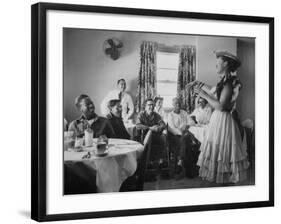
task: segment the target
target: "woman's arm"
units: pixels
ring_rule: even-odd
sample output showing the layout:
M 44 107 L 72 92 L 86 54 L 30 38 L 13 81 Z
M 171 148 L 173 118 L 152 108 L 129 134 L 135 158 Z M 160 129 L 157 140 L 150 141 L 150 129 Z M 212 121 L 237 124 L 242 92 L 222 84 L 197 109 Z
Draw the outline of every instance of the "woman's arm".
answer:
M 201 89 L 197 87 L 194 90 L 199 96 L 207 100 L 210 105 L 217 110 L 221 110 L 221 111 L 229 109 L 230 105 L 231 105 L 230 102 L 232 94 L 232 88 L 230 84 L 228 82 L 224 87 L 221 93 L 220 99 L 218 100 L 211 95 L 208 94 L 208 93 Z

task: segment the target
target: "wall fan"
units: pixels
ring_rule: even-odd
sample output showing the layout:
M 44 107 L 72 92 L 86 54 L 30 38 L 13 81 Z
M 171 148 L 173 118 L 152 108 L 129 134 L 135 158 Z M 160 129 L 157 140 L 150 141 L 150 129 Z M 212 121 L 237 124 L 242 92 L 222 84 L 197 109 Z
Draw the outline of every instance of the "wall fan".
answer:
M 113 38 L 106 39 L 103 45 L 103 49 L 105 54 L 111 58 L 111 59 L 116 60 L 120 57 L 121 48 L 123 47 L 123 43 L 118 39 L 113 37 Z

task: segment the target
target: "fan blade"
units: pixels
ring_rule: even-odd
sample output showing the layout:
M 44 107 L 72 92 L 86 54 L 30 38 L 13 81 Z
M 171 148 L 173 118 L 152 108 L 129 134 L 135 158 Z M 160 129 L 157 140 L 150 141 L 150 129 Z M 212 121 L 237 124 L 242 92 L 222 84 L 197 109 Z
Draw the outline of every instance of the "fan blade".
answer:
M 106 54 L 112 54 L 112 48 L 106 48 L 105 51 Z
M 109 45 L 113 47 L 115 45 L 113 40 L 112 39 L 108 39 L 107 41 Z
M 119 48 L 123 47 L 123 43 L 121 42 L 117 45 L 115 46 L 118 48 Z

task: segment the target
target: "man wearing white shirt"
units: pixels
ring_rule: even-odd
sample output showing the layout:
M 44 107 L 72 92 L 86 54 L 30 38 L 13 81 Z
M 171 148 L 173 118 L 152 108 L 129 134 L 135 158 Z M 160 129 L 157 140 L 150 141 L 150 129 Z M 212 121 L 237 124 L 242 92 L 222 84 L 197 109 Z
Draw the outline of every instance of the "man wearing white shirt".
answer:
M 181 151 L 185 149 L 181 146 L 182 140 L 183 142 L 182 137 L 187 130 L 188 114 L 186 111 L 179 109 L 181 108 L 180 101 L 178 98 L 174 98 L 173 101 L 173 105 L 174 109 L 168 115 L 168 123 L 169 139 L 172 146 L 174 146 L 175 153 L 175 157 L 177 161 L 176 172 L 178 174 L 181 172 L 183 152 Z
M 126 81 L 123 79 L 119 79 L 117 82 L 118 89 L 110 91 L 107 95 L 103 100 L 101 104 L 101 112 L 105 117 L 109 112 L 109 110 L 107 106 L 109 101 L 113 99 L 119 99 L 121 103 L 122 109 L 122 117 L 124 121 L 126 121 L 131 118 L 134 112 L 134 106 L 132 98 L 126 91 L 125 93 L 126 87 Z

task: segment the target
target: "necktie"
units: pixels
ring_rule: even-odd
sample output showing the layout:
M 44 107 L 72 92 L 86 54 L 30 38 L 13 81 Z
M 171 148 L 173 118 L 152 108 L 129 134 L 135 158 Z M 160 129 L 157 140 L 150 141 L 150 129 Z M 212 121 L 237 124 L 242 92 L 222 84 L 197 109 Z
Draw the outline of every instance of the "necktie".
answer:
M 118 99 L 121 101 L 122 96 L 122 92 L 121 91 L 118 95 Z

